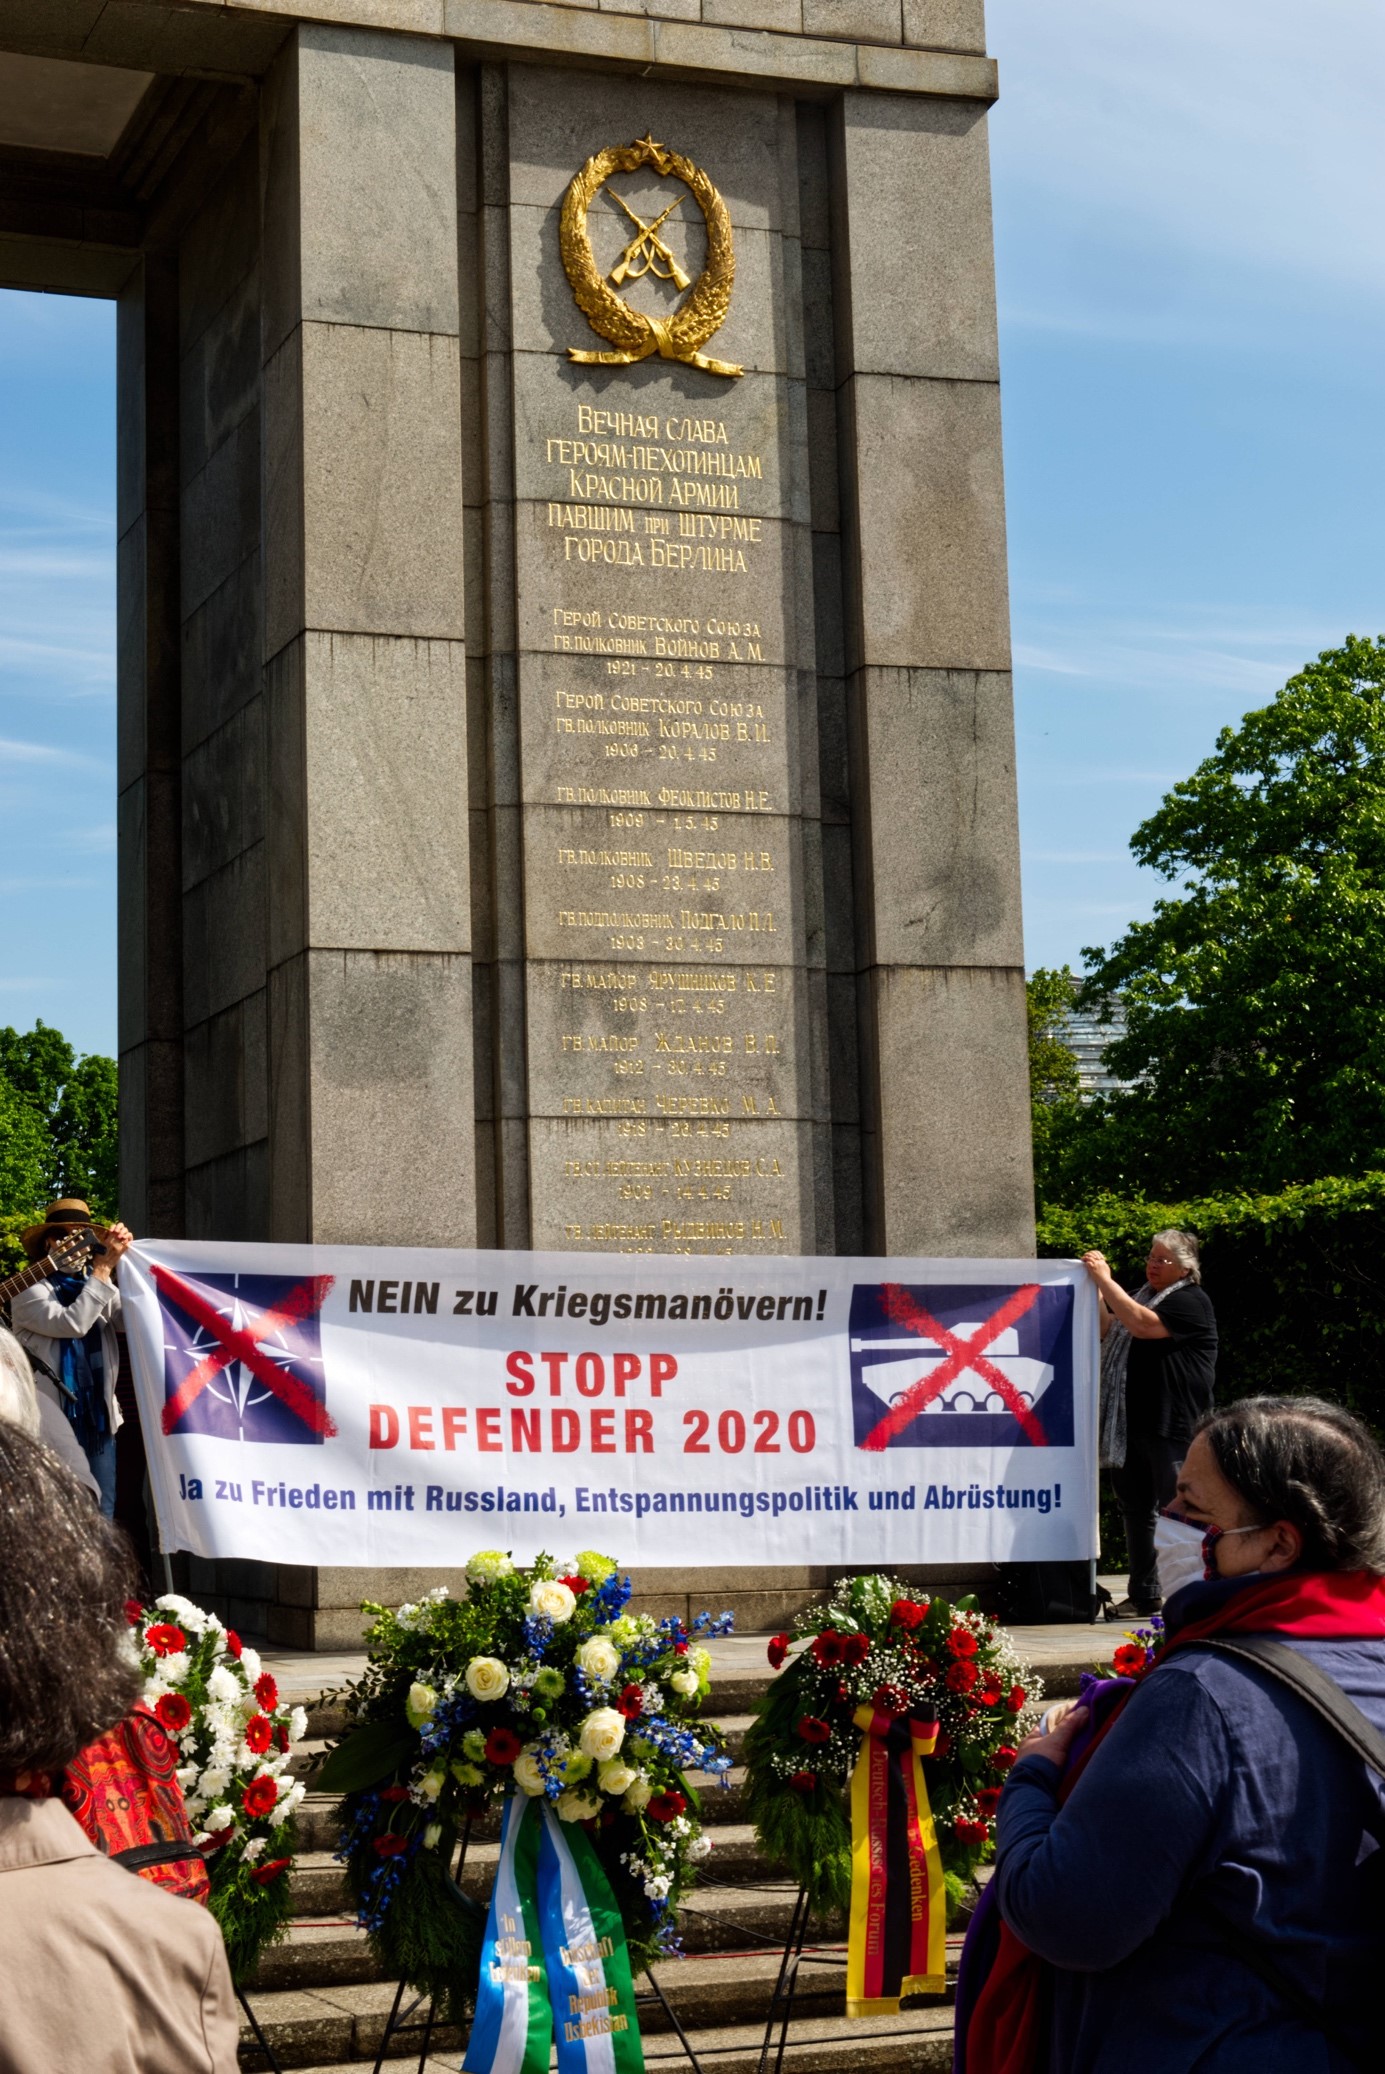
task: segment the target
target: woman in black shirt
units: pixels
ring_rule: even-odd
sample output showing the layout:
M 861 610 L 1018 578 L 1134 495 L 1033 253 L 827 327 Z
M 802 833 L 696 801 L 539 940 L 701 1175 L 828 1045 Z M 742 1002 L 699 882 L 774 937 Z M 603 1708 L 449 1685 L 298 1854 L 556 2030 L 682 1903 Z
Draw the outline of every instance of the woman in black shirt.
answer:
M 1149 1615 L 1162 1605 L 1155 1555 L 1155 1529 L 1159 1510 L 1172 1501 L 1178 1473 L 1197 1422 L 1212 1405 L 1217 1343 L 1213 1306 L 1200 1284 L 1197 1240 L 1187 1233 L 1168 1229 L 1155 1235 L 1146 1264 L 1144 1285 L 1132 1297 L 1115 1282 L 1105 1257 L 1097 1250 L 1086 1253 L 1082 1262 L 1098 1289 L 1101 1305 L 1103 1397 L 1116 1393 L 1115 1444 L 1104 1457 L 1112 1463 L 1112 1481 L 1125 1523 L 1130 1559 L 1129 1597 L 1115 1610 L 1122 1615 Z M 1111 1442 L 1111 1421 L 1104 1420 L 1104 1441 Z

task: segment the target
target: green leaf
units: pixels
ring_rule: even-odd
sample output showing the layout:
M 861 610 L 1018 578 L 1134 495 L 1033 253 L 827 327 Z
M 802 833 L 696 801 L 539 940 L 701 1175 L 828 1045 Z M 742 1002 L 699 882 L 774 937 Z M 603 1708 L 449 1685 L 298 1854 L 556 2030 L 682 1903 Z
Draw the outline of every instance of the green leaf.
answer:
M 418 1752 L 418 1738 L 392 1721 L 366 1722 L 352 1731 L 330 1753 L 313 1782 L 313 1790 L 344 1796 L 365 1790 L 389 1779 Z

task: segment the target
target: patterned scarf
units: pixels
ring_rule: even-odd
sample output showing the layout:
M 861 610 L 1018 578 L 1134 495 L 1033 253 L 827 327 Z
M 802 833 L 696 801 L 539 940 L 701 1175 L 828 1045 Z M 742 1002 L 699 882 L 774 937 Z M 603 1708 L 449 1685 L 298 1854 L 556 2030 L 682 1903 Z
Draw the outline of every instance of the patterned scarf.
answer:
M 1101 1468 L 1123 1467 L 1126 1453 L 1127 1433 L 1126 1379 L 1132 1334 L 1117 1318 L 1113 1320 L 1102 1343 L 1100 1379 L 1100 1418 L 1099 1459 Z M 1192 1278 L 1186 1276 L 1157 1293 L 1146 1283 L 1134 1294 L 1133 1301 L 1153 1310 L 1177 1289 L 1187 1286 Z
M 99 1322 L 82 1337 L 56 1341 L 60 1359 L 60 1375 L 63 1388 L 62 1407 L 85 1454 L 89 1456 L 110 1433 L 105 1384 L 105 1358 Z M 52 1275 L 49 1282 L 63 1307 L 67 1309 L 86 1286 L 86 1279 L 65 1273 Z

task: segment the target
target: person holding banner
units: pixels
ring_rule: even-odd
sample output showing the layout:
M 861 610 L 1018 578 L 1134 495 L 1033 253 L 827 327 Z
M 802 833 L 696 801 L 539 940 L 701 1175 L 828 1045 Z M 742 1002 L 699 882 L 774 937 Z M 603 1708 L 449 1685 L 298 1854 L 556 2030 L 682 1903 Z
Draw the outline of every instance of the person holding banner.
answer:
M 116 1433 L 122 1419 L 116 1399 L 120 1360 L 116 1329 L 122 1301 L 114 1278 L 120 1259 L 133 1242 L 133 1232 L 118 1222 L 98 1233 L 103 1247 L 86 1275 L 58 1271 L 14 1296 L 10 1307 L 14 1330 L 37 1371 L 37 1387 L 60 1407 L 75 1435 L 98 1486 L 102 1513 L 114 1517 L 116 1489 Z M 42 1221 L 23 1232 L 20 1239 L 31 1260 L 40 1261 L 56 1239 L 91 1225 L 91 1212 L 86 1202 L 73 1198 L 50 1203 Z

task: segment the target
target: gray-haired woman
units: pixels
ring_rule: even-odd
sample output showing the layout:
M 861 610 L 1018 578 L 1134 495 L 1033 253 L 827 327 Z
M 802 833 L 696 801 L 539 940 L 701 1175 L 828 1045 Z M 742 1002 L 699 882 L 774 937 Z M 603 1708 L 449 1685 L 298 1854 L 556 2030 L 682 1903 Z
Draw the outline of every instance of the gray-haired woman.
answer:
M 1155 1533 L 1159 1511 L 1169 1504 L 1194 1430 L 1212 1405 L 1218 1340 L 1215 1313 L 1201 1282 L 1197 1241 L 1191 1234 L 1171 1228 L 1155 1234 L 1145 1266 L 1145 1282 L 1133 1297 L 1119 1286 L 1099 1250 L 1083 1255 L 1083 1264 L 1096 1285 L 1101 1303 L 1102 1361 L 1102 1463 L 1108 1467 L 1125 1524 L 1130 1563 L 1129 1596 L 1115 1611 L 1122 1615 L 1148 1615 L 1162 1606 L 1156 1561 Z

